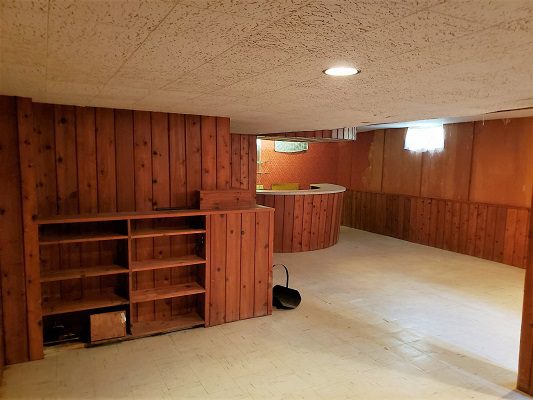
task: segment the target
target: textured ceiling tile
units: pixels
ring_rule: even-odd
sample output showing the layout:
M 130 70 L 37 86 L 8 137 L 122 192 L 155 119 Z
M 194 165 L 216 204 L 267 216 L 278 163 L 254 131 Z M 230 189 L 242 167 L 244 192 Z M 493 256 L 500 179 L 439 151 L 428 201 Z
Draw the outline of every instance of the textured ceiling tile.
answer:
M 267 1 L 263 0 L 182 0 L 182 3 L 193 6 L 220 12 L 256 19 L 266 20 L 277 19 L 282 15 L 299 8 L 311 0 L 271 0 Z
M 7 64 L 2 63 L 0 66 L 0 94 L 27 97 L 42 96 L 45 92 L 45 81 L 46 71 L 44 66 L 37 65 L 33 66 L 23 65 L 19 65 L 11 63 Z
M 461 0 L 449 0 L 444 3 L 433 7 L 431 10 L 459 18 L 488 25 L 494 25 L 506 21 L 511 21 L 524 18 L 533 18 L 533 14 L 531 6 L 531 0 L 473 0 L 469 1 Z
M 172 83 L 165 87 L 165 89 L 182 90 L 195 90 L 207 93 L 218 90 L 234 84 L 242 80 L 250 78 L 256 75 L 278 67 L 294 59 L 293 54 L 281 50 L 261 48 L 247 43 L 239 43 L 211 61 L 185 74 Z
M 382 58 L 386 58 L 392 55 L 436 45 L 442 42 L 459 39 L 462 36 L 482 29 L 482 25 L 443 15 L 426 11 L 422 11 L 400 20 L 385 27 L 377 29 L 364 35 L 362 39 L 372 44 L 373 48 L 376 53 L 382 54 Z
M 164 21 L 150 36 L 128 61 L 121 70 L 141 72 L 155 71 L 166 74 L 170 81 L 176 80 L 184 73 L 198 67 L 229 48 L 258 28 L 260 24 L 254 20 L 182 5 L 177 5 Z
M 249 133 L 328 128 L 436 117 L 471 115 L 501 109 L 533 106 L 532 1 L 502 0 L 447 1 L 439 0 L 277 0 L 273 1 L 221 0 L 144 1 L 140 0 L 51 0 L 48 31 L 48 0 L 0 1 L 0 93 L 33 97 L 36 101 L 230 116 L 236 132 Z M 334 78 L 321 73 L 325 68 L 344 64 L 352 65 L 363 71 L 354 77 Z
M 174 6 L 174 2 L 168 1 L 135 1 L 117 0 L 109 2 L 84 0 L 60 0 L 51 2 L 48 38 L 48 61 L 53 68 L 58 64 L 62 65 L 61 69 L 66 75 L 71 70 L 79 73 L 78 80 L 83 80 L 86 75 L 86 71 L 93 71 L 92 78 L 97 74 L 101 82 L 109 79 L 132 52 L 145 40 L 147 36 L 160 22 Z
M 44 65 L 46 58 L 46 52 L 48 4 L 47 0 L 22 1 L 12 0 L 4 0 L 0 2 L 0 35 L 2 39 L 0 43 L 0 51 L 2 55 L 2 62 L 20 65 L 33 65 L 37 64 Z
M 152 107 L 153 112 L 160 107 L 165 107 L 165 109 L 174 106 L 176 110 L 182 110 L 182 107 L 191 105 L 194 98 L 199 96 L 199 94 L 184 92 L 165 90 L 154 90 L 145 97 L 134 103 L 136 106 L 145 107 Z

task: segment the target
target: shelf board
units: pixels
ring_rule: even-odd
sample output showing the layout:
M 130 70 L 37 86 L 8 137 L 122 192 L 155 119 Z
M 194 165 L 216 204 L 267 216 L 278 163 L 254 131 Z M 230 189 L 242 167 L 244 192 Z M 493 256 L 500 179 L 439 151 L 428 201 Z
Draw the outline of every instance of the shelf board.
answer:
M 40 245 L 65 244 L 72 243 L 91 242 L 112 240 L 127 239 L 129 236 L 112 232 L 90 232 L 92 233 L 72 234 L 51 234 L 53 233 L 42 234 L 40 238 Z
M 41 274 L 41 282 L 49 282 L 90 277 L 109 275 L 126 274 L 130 271 L 125 267 L 117 265 L 104 265 L 100 266 L 80 268 L 66 269 L 51 271 L 46 271 Z
M 128 300 L 122 297 L 112 293 L 108 293 L 97 296 L 84 298 L 76 300 L 56 300 L 47 302 L 43 302 L 42 308 L 44 317 L 45 316 L 67 313 L 81 311 L 109 307 L 128 304 Z
M 150 321 L 133 323 L 131 327 L 132 336 L 147 336 L 160 333 L 164 333 L 174 331 L 200 326 L 204 326 L 205 322 L 203 318 L 196 312 L 191 312 L 183 315 L 175 316 L 174 319 L 166 321 Z
M 187 283 L 176 285 L 171 285 L 154 288 L 135 290 L 131 292 L 131 302 L 135 303 L 151 301 L 192 295 L 196 294 L 205 293 L 205 289 L 196 282 Z
M 141 228 L 133 230 L 131 234 L 132 238 L 145 238 L 165 236 L 188 235 L 206 233 L 205 229 L 187 228 L 165 227 L 161 227 L 157 228 Z
M 159 259 L 152 259 L 140 261 L 133 261 L 131 264 L 131 270 L 135 272 L 153 270 L 157 269 L 170 268 L 193 265 L 204 264 L 206 263 L 206 260 L 198 256 L 194 255 L 186 255 L 188 256 L 175 257 Z

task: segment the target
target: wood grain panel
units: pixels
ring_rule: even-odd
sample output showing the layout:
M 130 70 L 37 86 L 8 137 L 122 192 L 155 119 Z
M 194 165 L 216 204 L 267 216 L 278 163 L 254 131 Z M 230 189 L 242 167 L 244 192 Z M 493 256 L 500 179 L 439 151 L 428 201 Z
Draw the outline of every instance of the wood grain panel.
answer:
M 329 247 L 337 243 L 339 229 L 343 212 L 342 192 L 333 194 L 293 195 L 272 195 L 264 194 L 257 197 L 257 203 L 263 205 L 275 208 L 274 219 L 274 252 L 297 252 L 315 250 Z
M 240 298 L 239 319 L 245 319 L 250 318 L 254 316 L 255 300 L 254 296 L 255 280 L 255 256 L 256 222 L 254 213 L 243 213 L 241 225 L 241 259 L 240 272 L 241 276 L 240 283 Z
M 33 129 L 32 125 L 33 121 L 31 100 L 26 98 L 17 98 L 18 143 L 22 205 L 22 220 L 24 244 L 24 265 L 27 312 L 28 342 L 28 359 L 34 360 L 43 358 L 43 339 L 40 278 L 40 263 L 38 237 L 38 231 L 35 220 L 37 214 L 36 177 L 35 166 L 33 156 L 33 148 L 34 144 L 32 139 Z M 2 257 L 2 242 L 0 238 L 0 267 L 3 278 L 5 275 Z M 17 331 L 17 340 L 23 340 L 26 336 L 24 331 Z M 4 363 L 6 350 L 2 349 L 2 368 Z M 0 344 L 11 345 L 9 341 L 3 339 Z M 2 338 L 4 335 L 4 320 L 1 324 Z M 3 128 L 7 127 L 1 122 L 2 118 L 0 115 L 0 124 Z M 1 130 L 9 137 L 12 133 Z M 10 308 L 12 298 L 8 298 Z M 0 289 L 2 286 L 2 279 L 0 279 Z M 17 229 L 9 228 L 17 233 Z M 16 310 L 21 305 L 15 305 Z M 16 153 L 15 148 L 10 150 Z M 0 318 L 4 318 L 2 312 Z M 0 209 L 3 210 L 1 202 Z M 4 146 L 0 145 L 0 149 Z
M 344 204 L 352 204 L 351 208 L 343 207 L 343 225 L 435 247 L 524 268 L 527 262 L 526 257 L 528 245 L 527 234 L 531 212 L 528 208 L 495 205 L 400 195 L 368 193 L 348 190 L 345 194 Z M 359 223 L 358 219 L 345 214 L 363 215 L 364 221 Z M 386 196 L 385 202 L 379 200 L 380 196 Z
M 254 251 L 255 263 L 254 286 L 254 311 L 253 313 L 255 317 L 263 316 L 268 314 L 268 305 L 269 297 L 268 295 L 271 290 L 269 286 L 269 279 L 271 272 L 271 266 L 269 262 L 269 255 L 272 249 L 270 241 L 269 233 L 270 217 L 269 213 L 257 213 L 255 217 L 255 247 Z
M 517 385 L 518 389 L 533 396 L 533 213 L 530 213 L 529 226 L 528 232 L 529 238 L 529 244 L 526 251 L 527 255 L 526 272 L 524 288 L 524 293 L 521 335 L 519 356 L 518 377 Z M 532 196 L 531 208 L 533 211 L 533 198 Z
M 210 266 L 211 270 L 210 299 L 210 320 L 209 325 L 212 326 L 225 323 L 226 317 L 226 258 L 227 252 L 226 248 L 227 244 L 227 216 L 224 214 L 216 214 L 211 217 L 211 242 L 210 246 L 211 250 L 211 261 Z
M 135 192 L 134 169 L 134 149 L 133 126 L 133 112 L 129 110 L 115 110 L 115 132 L 116 154 L 116 165 L 117 205 L 117 211 L 135 211 Z
M 416 196 L 420 196 L 420 189 L 422 166 L 422 153 L 412 152 L 404 149 L 406 129 L 387 129 L 385 132 L 385 138 L 383 160 L 383 174 L 382 191 L 386 193 L 400 194 Z
M 445 137 L 445 150 L 438 152 L 423 152 L 423 166 L 421 180 L 421 191 L 420 195 L 424 197 L 439 198 L 458 200 L 468 200 L 469 196 L 469 190 L 472 150 L 474 131 L 474 122 L 466 122 L 468 123 L 450 124 L 444 125 Z
M 0 156 L 0 180 L 6 188 L 12 189 L 0 191 L 0 223 L 2 227 L 10 227 L 10 229 L 0 229 L 0 257 L 2 288 L 4 337 L 6 363 L 11 364 L 26 361 L 28 357 L 28 336 L 24 260 L 22 221 L 21 181 L 19 165 L 19 160 L 17 126 L 17 110 L 15 98 L 0 96 Z
M 217 163 L 216 167 L 217 181 L 217 190 L 225 190 L 230 188 L 231 182 L 231 145 L 230 124 L 230 120 L 227 118 L 217 118 L 216 133 L 217 137 L 216 149 Z
M 79 212 L 78 195 L 77 161 L 76 146 L 76 126 L 75 107 L 71 106 L 62 106 L 58 105 L 54 107 L 56 165 L 57 195 L 57 206 L 59 214 L 75 214 Z
M 357 140 L 350 144 L 352 161 L 351 168 L 351 181 L 350 188 L 354 190 L 374 192 L 381 191 L 382 184 L 383 164 L 383 158 L 385 130 L 376 130 L 374 131 L 358 133 Z
M 202 172 L 201 170 L 202 183 L 201 188 L 205 190 L 213 190 L 217 189 L 217 173 L 216 169 L 217 159 L 217 126 L 215 117 L 203 116 L 201 118 L 201 147 L 202 151 L 201 154 Z
M 240 320 L 241 274 L 241 214 L 231 214 L 227 216 L 226 242 L 226 271 L 225 275 L 226 287 L 226 295 L 225 322 L 230 322 Z
M 96 148 L 97 160 L 97 188 L 98 208 L 99 212 L 112 212 L 117 211 L 116 168 L 116 158 L 114 118 L 114 114 L 112 109 L 100 108 L 95 109 Z
M 35 286 L 40 286 L 38 277 L 34 276 L 37 264 L 33 260 L 38 251 L 35 241 L 36 229 L 33 222 L 33 217 L 83 213 L 152 210 L 158 207 L 197 207 L 197 191 L 203 189 L 228 189 L 232 184 L 230 119 L 137 111 L 41 104 L 26 99 L 17 106 L 16 98 L 2 96 L 2 103 L 15 118 L 10 127 L 23 140 L 14 147 L 16 155 L 20 152 L 20 168 L 12 169 L 1 178 L 4 185 L 11 179 L 18 181 L 9 187 L 20 187 L 23 182 L 28 192 L 23 196 L 37 200 L 33 210 L 30 202 L 24 205 L 19 195 L 19 211 L 23 206 L 27 211 L 18 215 L 20 225 L 24 216 L 28 230 L 24 237 L 29 249 L 24 251 L 22 264 L 17 267 L 17 276 L 3 277 L 3 292 L 9 291 L 17 315 L 27 316 L 27 327 L 17 327 L 10 312 L 4 313 L 4 327 L 7 322 L 18 330 L 16 341 L 24 341 L 30 348 L 20 352 L 16 345 L 11 346 L 6 357 L 6 362 L 39 358 L 42 351 L 42 341 L 39 337 L 37 349 L 31 349 L 35 342 L 27 338 L 30 333 L 35 337 L 41 334 L 40 306 L 35 306 L 41 299 Z M 50 246 L 42 252 L 42 269 L 47 270 L 97 265 L 113 258 L 115 250 L 107 244 L 85 243 L 81 245 Z M 109 289 L 108 278 L 85 279 L 83 286 L 80 280 L 47 284 L 42 294 L 45 299 L 75 298 Z M 255 197 L 255 137 L 235 135 L 238 142 L 237 157 L 239 188 L 243 179 L 247 181 L 245 191 Z M 194 244 L 172 239 L 172 245 L 165 239 L 149 240 L 138 240 L 135 256 L 142 258 L 180 254 Z M 148 287 L 164 285 L 178 278 L 176 274 L 159 271 L 155 273 L 136 274 L 133 284 Z M 158 303 L 141 313 L 141 319 L 165 318 L 169 313 L 167 305 Z M 0 236 L 0 248 L 5 248 L 8 239 Z M 18 125 L 16 119 L 17 109 L 22 110 L 22 118 Z M 19 159 L 3 158 L 3 162 L 13 162 Z M 8 120 L 6 112 L 2 118 L 3 125 Z M 6 333 L 5 341 L 10 343 L 10 336 Z M 133 319 L 139 318 L 136 307 Z M 30 170 L 35 171 L 32 184 Z M 7 256 L 2 255 L 2 267 Z M 22 125 L 29 131 L 23 134 Z M 209 164 L 209 172 L 202 172 Z M 181 310 L 172 309 L 173 314 Z M 8 124 L 1 131 L 7 131 Z M 16 229 L 10 233 L 17 235 Z
M 187 207 L 187 191 L 185 190 L 187 186 L 186 142 L 185 125 L 185 116 L 178 114 L 169 114 L 169 141 L 170 183 L 171 207 L 176 207 L 183 208 Z
M 193 208 L 198 206 L 196 192 L 202 189 L 202 178 L 201 131 L 201 117 L 190 115 L 185 115 L 186 151 L 186 175 L 187 179 L 186 183 L 187 193 L 187 206 Z
M 518 119 L 479 121 L 475 123 L 474 145 L 472 163 L 472 172 L 470 192 L 470 201 L 524 207 L 529 207 L 532 193 L 533 171 L 533 164 L 531 160 L 533 152 L 533 118 L 516 118 Z

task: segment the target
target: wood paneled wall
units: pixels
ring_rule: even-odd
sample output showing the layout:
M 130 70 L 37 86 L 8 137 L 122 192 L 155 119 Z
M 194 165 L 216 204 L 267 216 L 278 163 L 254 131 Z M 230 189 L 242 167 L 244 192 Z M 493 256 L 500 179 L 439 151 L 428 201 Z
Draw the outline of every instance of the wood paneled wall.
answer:
M 217 325 L 238 320 L 267 315 L 272 313 L 272 293 L 270 289 L 272 282 L 272 266 L 273 218 L 274 213 L 270 209 L 261 212 L 251 213 L 243 213 L 215 214 L 210 216 L 211 222 L 211 249 L 210 321 L 210 325 Z
M 0 96 L 0 181 L 5 189 L 0 192 L 0 264 L 3 301 L 4 344 L 6 364 L 31 360 L 37 338 L 42 334 L 40 325 L 34 323 L 39 318 L 28 318 L 35 310 L 26 304 L 39 304 L 41 294 L 35 272 L 40 269 L 37 255 L 26 252 L 23 243 L 23 229 L 32 233 L 35 216 L 123 211 L 144 211 L 162 207 L 196 208 L 198 204 L 197 191 L 202 189 L 209 190 L 237 189 L 251 191 L 255 196 L 256 158 L 256 136 L 230 134 L 229 119 L 214 117 L 33 103 L 28 99 Z M 85 252 L 90 257 L 104 257 L 107 249 L 96 246 L 93 250 Z M 38 299 L 27 303 L 25 298 Z
M 379 233 L 389 234 L 404 239 L 490 259 L 521 267 L 525 265 L 522 255 L 525 251 L 527 239 L 525 232 L 527 224 L 524 214 L 529 209 L 533 182 L 533 117 L 509 120 L 479 121 L 445 125 L 445 148 L 443 152 L 417 153 L 404 150 L 405 129 L 387 129 L 359 133 L 355 142 L 347 144 L 339 165 L 341 170 L 350 170 L 351 176 L 340 182 L 357 193 L 345 196 L 345 224 Z M 425 203 L 424 207 L 418 206 L 414 219 L 407 225 L 396 220 L 395 199 L 416 199 L 413 204 Z M 453 228 L 462 234 L 453 238 L 454 243 L 440 244 L 412 232 L 429 229 L 445 231 Z M 380 193 L 385 194 L 384 207 L 394 207 L 366 217 L 361 216 L 379 206 L 365 203 L 366 196 L 374 196 Z M 481 238 L 485 229 L 492 235 L 494 223 L 496 231 L 494 235 L 505 235 L 505 242 L 491 236 Z M 382 223 L 383 214 L 392 218 L 387 228 Z M 461 232 L 465 219 L 469 221 L 470 231 Z M 402 236 L 389 229 L 408 229 Z M 433 213 L 438 212 L 440 206 L 446 208 L 436 219 Z M 364 219 L 376 216 L 378 221 Z M 478 248 L 471 248 L 475 241 Z
M 337 243 L 338 239 L 343 200 L 343 193 L 334 193 L 330 194 L 298 195 L 277 195 L 257 194 L 257 203 L 268 207 L 275 208 L 274 239 L 274 252 L 280 253 L 310 251 L 330 247 Z
M 527 208 L 468 202 L 402 195 L 353 191 L 346 191 L 343 215 L 343 225 L 405 240 L 524 268 L 526 265 L 530 212 Z
M 0 180 L 3 188 L 0 192 L 0 260 L 2 295 L 5 359 L 7 364 L 17 363 L 28 359 L 26 292 L 24 264 L 22 220 L 22 208 L 18 142 L 17 104 L 15 98 L 0 96 Z
M 256 153 L 255 136 L 230 135 L 229 119 L 225 118 L 112 109 L 67 106 L 33 103 L 33 121 L 35 140 L 33 156 L 38 167 L 37 182 L 38 210 L 40 216 L 83 213 L 122 211 L 141 211 L 152 210 L 158 207 L 174 207 L 193 208 L 198 206 L 197 190 L 245 189 L 255 191 L 255 161 Z
M 524 289 L 524 296 L 520 347 L 518 375 L 518 380 L 517 385 L 518 389 L 533 396 L 533 213 L 531 213 L 529 232 L 529 240 L 528 259 L 525 282 Z M 531 207 L 533 210 L 533 197 Z

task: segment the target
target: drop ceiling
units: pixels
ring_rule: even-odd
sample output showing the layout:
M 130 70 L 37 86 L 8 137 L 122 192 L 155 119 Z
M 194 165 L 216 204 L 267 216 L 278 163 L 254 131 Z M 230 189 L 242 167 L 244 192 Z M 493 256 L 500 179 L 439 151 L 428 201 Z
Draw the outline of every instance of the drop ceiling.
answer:
M 148 1 L 102 0 L 1 0 L 0 68 L 0 94 L 30 97 L 42 102 L 226 116 L 231 117 L 232 131 L 238 133 L 260 133 L 322 129 L 434 118 L 459 117 L 533 106 L 533 0 L 360 0 L 354 1 L 310 0 L 152 0 Z M 340 64 L 355 66 L 363 72 L 355 76 L 334 78 L 322 74 L 323 69 Z

